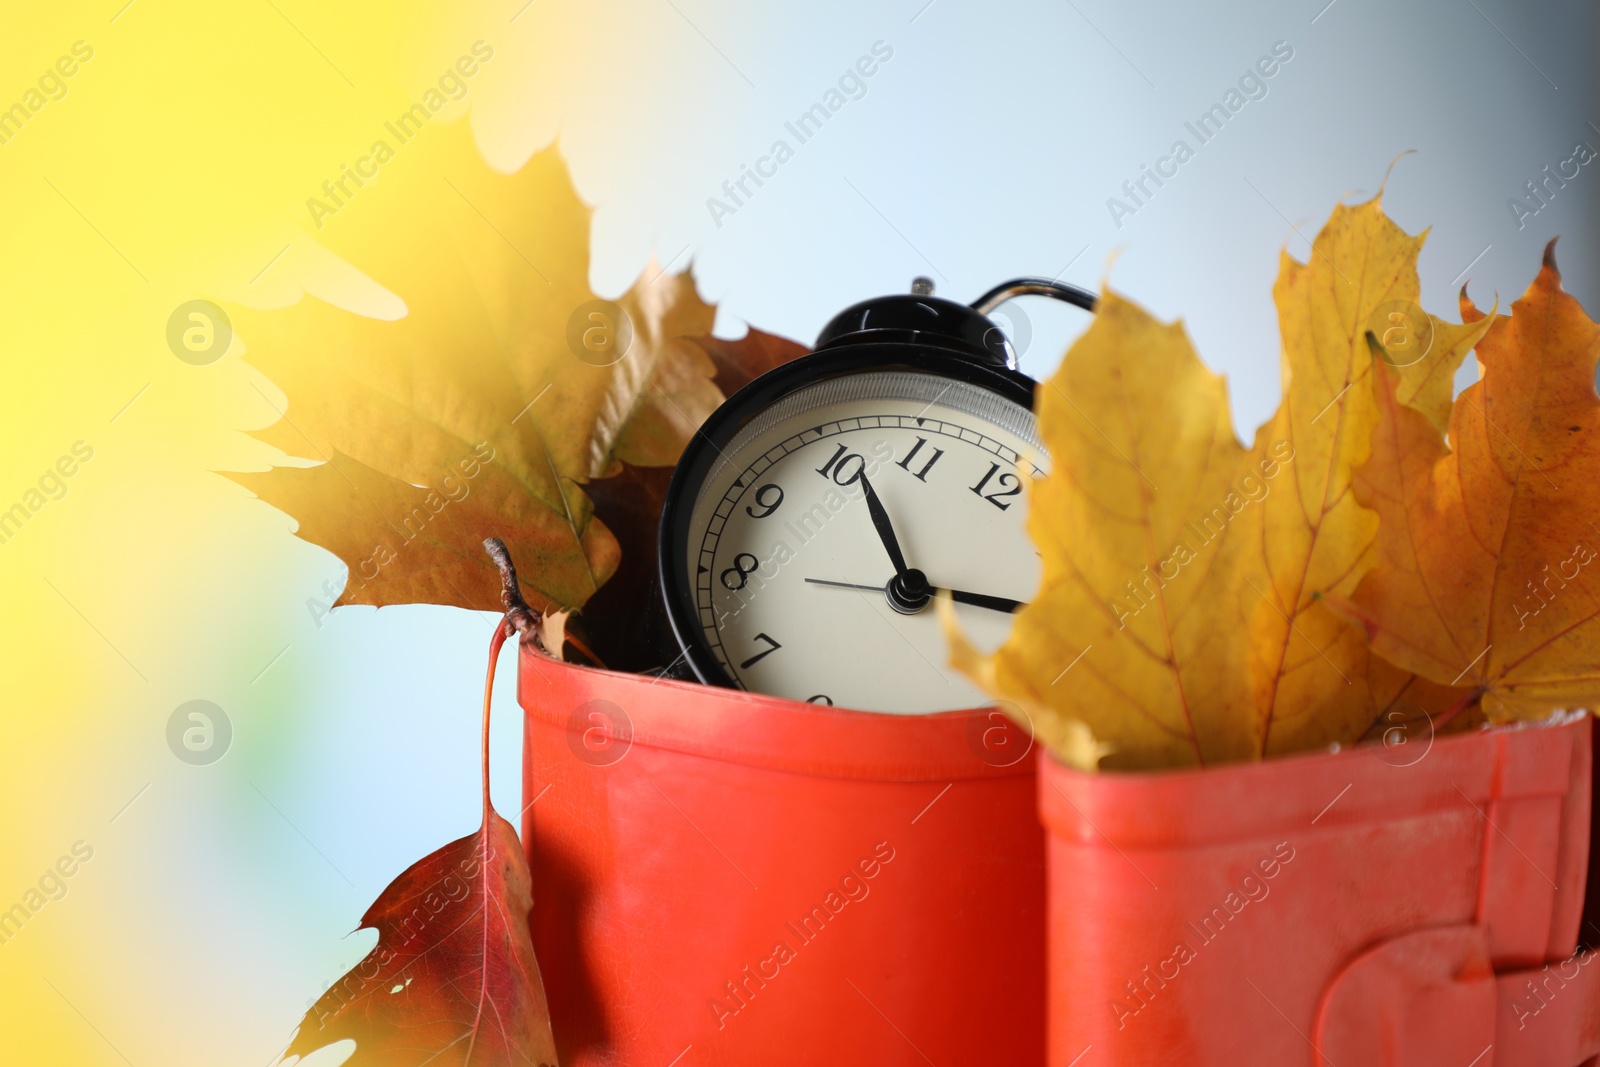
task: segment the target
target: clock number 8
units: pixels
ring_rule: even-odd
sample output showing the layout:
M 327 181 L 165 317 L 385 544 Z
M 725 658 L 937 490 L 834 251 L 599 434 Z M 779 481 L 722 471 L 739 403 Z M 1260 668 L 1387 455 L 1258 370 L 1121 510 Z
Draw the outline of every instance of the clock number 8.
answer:
M 835 453 L 817 472 L 825 477 L 831 477 L 837 485 L 846 486 L 856 482 L 865 473 L 865 460 L 861 455 L 853 453 L 847 454 L 847 445 L 839 444 Z M 852 472 L 845 476 L 847 467 L 853 461 L 855 465 Z
M 720 576 L 721 583 L 730 591 L 737 591 L 742 589 L 746 586 L 749 574 L 759 566 L 759 559 L 751 553 L 739 553 L 734 557 L 733 566 L 723 571 Z

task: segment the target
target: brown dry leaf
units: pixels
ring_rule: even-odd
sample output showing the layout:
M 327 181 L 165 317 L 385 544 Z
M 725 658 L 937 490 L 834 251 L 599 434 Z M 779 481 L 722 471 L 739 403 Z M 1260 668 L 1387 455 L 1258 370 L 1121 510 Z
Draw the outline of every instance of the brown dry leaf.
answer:
M 1508 316 L 1495 319 L 1477 348 L 1483 377 L 1455 401 L 1448 449 L 1425 421 L 1393 399 L 1393 382 L 1380 380 L 1374 391 L 1382 413 L 1372 460 L 1359 471 L 1356 494 L 1382 518 L 1378 565 L 1354 595 L 1354 613 L 1365 623 L 1375 649 L 1394 663 L 1440 682 L 1475 685 L 1491 722 L 1539 716 L 1553 709 L 1594 705 L 1600 693 L 1600 540 L 1595 493 L 1600 485 L 1600 403 L 1594 385 L 1600 330 L 1561 285 L 1551 243 L 1539 274 Z M 1488 323 L 1462 293 L 1463 316 Z
M 659 593 L 656 552 L 659 517 L 672 472 L 668 467 L 646 467 L 623 461 L 619 470 L 585 484 L 597 518 L 617 536 L 622 558 L 612 579 L 590 598 L 574 622 L 597 657 L 612 669 L 635 672 L 657 670 L 675 662 L 679 654 Z M 806 353 L 808 349 L 796 342 L 750 327 L 743 338 L 728 340 L 707 336 L 695 340 L 716 367 L 715 385 L 729 396 L 763 373 Z
M 715 383 L 722 392 L 729 396 L 758 376 L 809 351 L 806 347 L 788 339 L 750 327 L 743 338 L 730 340 L 708 337 L 700 339 L 700 343 L 716 367 Z
M 535 629 L 538 644 L 546 654 L 559 661 L 565 659 L 564 651 L 567 643 L 566 627 L 571 616 L 569 612 L 556 611 L 542 614 Z
M 330 463 L 320 476 L 284 469 L 242 479 L 305 523 L 306 535 L 341 555 L 353 576 L 341 603 L 439 602 L 493 611 L 496 576 L 477 548 L 485 534 L 499 534 L 524 559 L 529 599 L 538 608 L 580 606 L 617 567 L 617 542 L 593 517 L 581 484 L 619 469 L 619 463 L 672 464 L 695 427 L 722 401 L 711 357 L 693 340 L 710 332 L 714 310 L 699 299 L 688 274 L 664 275 L 653 266 L 620 301 L 628 324 L 588 289 L 589 210 L 578 199 L 556 150 L 539 153 L 514 175 L 495 174 L 481 161 L 466 123 L 432 126 L 328 222 L 319 239 L 405 300 L 407 313 L 395 322 L 369 318 L 308 298 L 284 310 L 233 312 L 249 360 L 287 393 L 285 417 L 258 435 L 289 453 Z M 492 490 L 474 485 L 476 516 L 431 524 L 434 544 L 423 546 L 405 523 L 415 504 L 410 486 L 443 487 L 435 480 L 480 449 L 492 450 Z M 384 535 L 395 559 L 370 576 L 358 573 Z M 340 476 L 341 455 L 372 471 L 383 487 L 372 491 L 370 478 Z M 342 516 L 389 531 L 339 529 Z
M 715 310 L 699 298 L 689 272 L 663 277 L 653 263 L 644 276 L 656 280 L 637 283 L 619 301 L 634 325 L 634 339 L 626 357 L 617 363 L 592 435 L 588 479 L 617 473 L 622 462 L 645 467 L 674 466 L 688 439 L 725 398 L 712 379 L 717 368 L 702 346 L 711 331 Z
M 1351 471 L 1367 457 L 1377 412 L 1369 390 L 1374 358 L 1363 337 L 1370 328 L 1408 332 L 1394 371 L 1424 424 L 1442 420 L 1454 372 L 1487 324 L 1452 325 L 1421 312 L 1415 263 L 1423 241 L 1400 230 L 1374 201 L 1336 209 L 1302 265 L 1284 253 L 1275 293 L 1283 345 L 1284 402 L 1247 451 L 1234 438 L 1223 382 L 1200 363 L 1179 325 L 1164 325 L 1112 292 L 1037 400 L 1041 433 L 1052 457 L 1053 472 L 1033 485 L 1029 528 L 1045 560 L 1042 587 L 999 652 L 987 660 L 957 653 L 964 669 L 989 691 L 1023 706 L 1048 744 L 1076 720 L 1115 750 L 1110 767 L 1153 767 L 1241 759 L 1359 739 L 1379 722 L 1433 716 L 1459 696 L 1371 657 L 1364 636 L 1318 601 L 1321 594 L 1351 592 L 1372 562 L 1378 520 L 1350 494 Z
M 656 547 L 660 514 L 673 469 L 636 467 L 626 463 L 618 473 L 589 483 L 586 489 L 594 504 L 595 516 L 617 535 L 622 558 L 613 577 L 590 599 L 573 622 L 597 657 L 613 670 L 643 672 L 671 665 L 679 654 L 660 596 Z
M 587 572 L 569 566 L 573 555 L 571 531 L 564 523 L 550 521 L 550 510 L 498 463 L 481 458 L 497 454 L 487 443 L 418 486 L 386 474 L 335 451 L 323 465 L 230 475 L 263 500 L 299 519 L 298 535 L 333 552 L 348 564 L 349 576 L 339 603 L 381 605 L 403 602 L 446 604 L 489 610 L 499 606 L 500 576 L 472 547 L 488 535 L 502 538 L 527 568 L 520 582 L 531 605 L 540 612 L 583 601 L 592 591 Z M 597 523 L 589 522 L 582 536 L 583 546 L 597 573 L 608 574 L 617 567 L 617 542 Z

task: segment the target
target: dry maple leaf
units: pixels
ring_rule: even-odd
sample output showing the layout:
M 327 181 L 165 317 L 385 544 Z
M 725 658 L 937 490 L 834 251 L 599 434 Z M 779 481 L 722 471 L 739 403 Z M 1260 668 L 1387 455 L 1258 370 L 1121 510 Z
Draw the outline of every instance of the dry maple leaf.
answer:
M 624 462 L 618 472 L 587 483 L 586 490 L 593 503 L 595 515 L 617 536 L 622 560 L 612 578 L 589 600 L 574 621 L 599 659 L 613 670 L 639 672 L 660 668 L 674 661 L 679 654 L 659 592 L 656 550 L 660 512 L 673 471 L 665 467 L 643 467 Z M 808 352 L 807 348 L 787 339 L 752 328 L 737 341 L 703 336 L 697 341 L 716 366 L 715 384 L 723 394 L 731 395 L 762 373 Z
M 346 1067 L 555 1067 L 558 1063 L 545 993 L 527 921 L 532 907 L 530 872 L 515 830 L 494 812 L 489 796 L 488 731 L 494 668 L 514 615 L 497 621 L 490 651 L 483 709 L 483 823 L 477 832 L 450 843 L 409 867 L 389 885 L 362 917 L 360 928 L 378 931 L 378 944 L 359 964 L 329 988 L 307 1013 L 284 1055 L 301 1057 L 340 1040 L 353 1039 L 357 1046 Z
M 1600 484 L 1600 403 L 1594 385 L 1600 329 L 1561 287 L 1552 241 L 1538 275 L 1507 317 L 1496 318 L 1477 347 L 1483 377 L 1457 397 L 1450 423 L 1449 448 L 1416 413 L 1396 402 L 1388 375 L 1373 390 L 1383 410 L 1372 458 L 1359 472 L 1356 494 L 1381 517 L 1378 566 L 1360 583 L 1351 612 L 1364 623 L 1377 652 L 1404 668 L 1444 683 L 1472 683 L 1491 722 L 1538 716 L 1555 709 L 1595 705 L 1600 699 L 1600 539 L 1594 493 Z M 1462 292 L 1463 317 L 1483 318 Z
M 1095 319 L 1037 395 L 1039 429 L 1052 457 L 1052 474 L 1032 483 L 1027 526 L 1044 562 L 1041 587 L 1029 606 L 1017 615 L 1011 637 L 992 658 L 984 659 L 963 642 L 956 642 L 954 662 L 980 685 L 1027 708 L 1040 737 L 1058 753 L 1070 743 L 1071 722 L 1080 721 L 1123 759 L 1142 765 L 1177 765 L 1243 755 L 1244 745 L 1229 742 L 1227 694 L 1215 691 L 1229 672 L 1217 669 L 1229 635 L 1220 631 L 1201 592 L 1202 574 L 1216 562 L 1215 547 L 1173 561 L 1159 590 L 1152 579 L 1206 508 L 1230 492 L 1245 454 L 1231 426 L 1225 383 L 1200 362 L 1180 324 L 1164 324 L 1108 289 L 1097 304 Z M 1147 611 L 1137 606 L 1146 582 L 1155 590 Z
M 620 464 L 671 465 L 690 435 L 723 398 L 713 379 L 719 368 L 695 339 L 710 333 L 714 310 L 697 297 L 692 278 L 652 269 L 614 305 L 597 301 L 587 284 L 589 217 L 554 149 L 538 154 L 514 175 L 495 174 L 484 165 L 465 123 L 432 127 L 329 223 L 318 239 L 405 300 L 407 313 L 395 322 L 366 317 L 308 298 L 284 310 L 234 312 L 249 360 L 285 391 L 290 405 L 281 420 L 257 435 L 292 454 L 324 462 L 307 470 L 283 468 L 239 480 L 301 521 L 304 535 L 339 554 L 352 573 L 340 603 L 441 603 L 488 610 L 496 604 L 497 581 L 476 547 L 486 534 L 499 534 L 525 561 L 526 594 L 539 609 L 580 607 L 618 566 L 613 535 L 594 520 L 582 484 L 620 470 Z
M 1409 236 L 1384 215 L 1376 199 L 1336 209 L 1302 265 L 1283 253 L 1275 291 L 1283 348 L 1284 402 L 1247 450 L 1234 437 L 1223 382 L 1203 367 L 1180 326 L 1162 324 L 1113 293 L 1106 294 L 1093 323 L 1038 394 L 1039 424 L 1054 470 L 1032 486 L 1030 529 L 1045 561 L 1042 586 L 1004 646 L 987 659 L 958 644 L 955 661 L 986 689 L 1021 706 L 1048 744 L 1074 719 L 1115 750 L 1109 766 L 1152 767 L 1246 758 L 1358 739 L 1383 722 L 1423 720 L 1450 707 L 1460 695 L 1371 657 L 1365 638 L 1318 600 L 1322 594 L 1351 592 L 1372 562 L 1378 520 L 1349 493 L 1353 469 L 1366 459 L 1378 413 L 1370 389 L 1374 358 L 1364 339 L 1369 329 L 1404 330 L 1393 357 L 1402 397 L 1428 425 L 1442 424 L 1455 370 L 1487 324 L 1453 325 L 1421 312 L 1415 263 L 1424 238 Z
M 614 671 L 643 672 L 670 664 L 679 653 L 659 590 L 657 547 L 659 518 L 673 469 L 624 464 L 620 472 L 587 485 L 597 518 L 616 533 L 622 558 L 615 573 L 589 600 L 573 622 L 601 662 Z
M 340 603 L 387 604 L 401 602 L 448 604 L 486 610 L 495 608 L 500 586 L 495 572 L 467 549 L 487 535 L 505 540 L 536 576 L 541 611 L 568 601 L 581 603 L 590 592 L 587 574 L 570 566 L 574 556 L 571 529 L 551 519 L 549 508 L 491 458 L 496 451 L 489 445 L 418 485 L 387 475 L 336 451 L 322 465 L 230 475 L 263 500 L 299 519 L 298 535 L 333 552 L 348 564 L 349 576 Z M 608 531 L 590 521 L 581 536 L 589 557 L 606 575 L 616 567 L 617 548 Z
M 715 384 L 728 397 L 760 375 L 808 352 L 806 347 L 781 336 L 767 333 L 751 327 L 743 338 L 731 340 L 709 337 L 701 338 L 699 342 L 716 367 Z
M 1312 243 L 1312 253 L 1302 265 L 1283 252 L 1274 291 L 1282 344 L 1283 404 L 1257 434 L 1246 468 L 1269 458 L 1289 458 L 1282 481 L 1241 513 L 1228 531 L 1217 622 L 1237 627 L 1249 657 L 1250 734 L 1257 757 L 1356 740 L 1397 706 L 1443 713 L 1456 698 L 1371 658 L 1367 642 L 1319 599 L 1351 593 L 1372 563 L 1378 519 L 1350 493 L 1354 469 L 1367 459 L 1378 414 L 1371 387 L 1375 358 L 1364 337 L 1372 330 L 1390 332 L 1400 318 L 1409 345 L 1393 347 L 1400 399 L 1442 430 L 1456 370 L 1488 323 L 1450 324 L 1422 311 L 1416 263 L 1427 234 L 1408 235 L 1382 212 L 1380 196 L 1359 205 L 1340 205 Z
M 453 842 L 417 862 L 395 879 L 362 917 L 360 928 L 378 930 L 380 940 L 371 953 L 320 997 L 304 1018 L 286 1054 L 302 1056 L 340 1040 L 353 1039 L 357 1046 L 346 1067 L 529 1067 L 554 1067 L 557 1061 L 542 984 L 526 920 L 531 907 L 530 877 L 515 830 L 491 810 L 481 830 Z

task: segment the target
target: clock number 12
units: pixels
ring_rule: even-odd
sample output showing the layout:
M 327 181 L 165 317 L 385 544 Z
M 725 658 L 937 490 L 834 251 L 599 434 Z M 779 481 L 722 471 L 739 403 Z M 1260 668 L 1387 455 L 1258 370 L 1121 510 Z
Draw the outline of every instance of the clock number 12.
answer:
M 1010 507 L 1010 501 L 1005 499 L 1018 495 L 1021 491 L 1020 480 L 1012 472 L 1000 472 L 1000 463 L 991 463 L 989 470 L 975 486 L 971 487 L 971 491 L 1003 511 Z M 985 494 L 984 489 L 999 472 L 995 490 Z

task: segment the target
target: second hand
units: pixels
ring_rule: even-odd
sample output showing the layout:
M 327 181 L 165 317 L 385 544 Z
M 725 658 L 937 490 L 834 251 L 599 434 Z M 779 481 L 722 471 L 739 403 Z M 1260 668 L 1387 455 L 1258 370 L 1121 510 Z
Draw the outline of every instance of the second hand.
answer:
M 836 587 L 881 592 L 885 592 L 885 586 L 877 586 L 826 580 L 811 578 L 807 578 L 803 580 L 808 583 Z

